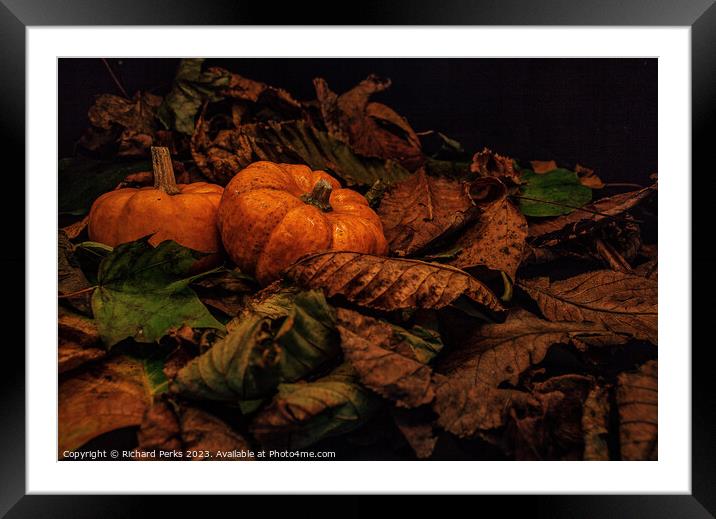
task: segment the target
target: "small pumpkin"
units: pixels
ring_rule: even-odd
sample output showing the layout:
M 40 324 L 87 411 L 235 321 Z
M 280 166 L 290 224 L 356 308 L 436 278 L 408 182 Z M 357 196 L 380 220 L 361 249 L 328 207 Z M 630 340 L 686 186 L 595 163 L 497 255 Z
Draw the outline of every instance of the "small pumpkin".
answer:
M 90 239 L 113 247 L 153 234 L 148 243 L 156 245 L 166 240 L 172 240 L 184 246 L 211 255 L 201 261 L 202 266 L 214 266 L 221 257 L 221 242 L 216 223 L 218 208 L 223 191 L 222 186 L 201 182 L 186 184 L 176 184 L 168 148 L 162 147 L 151 147 L 154 178 L 154 187 L 122 188 L 104 194 L 94 201 L 89 214 L 88 231 Z
M 379 218 L 362 195 L 352 190 L 341 188 L 339 182 L 324 171 L 313 171 L 305 165 L 278 164 L 259 160 L 236 174 L 225 188 L 218 211 L 218 225 L 225 250 L 242 271 L 254 275 L 259 282 L 264 285 L 278 278 L 283 270 L 305 254 L 325 250 L 343 250 L 381 255 L 387 253 L 387 244 Z

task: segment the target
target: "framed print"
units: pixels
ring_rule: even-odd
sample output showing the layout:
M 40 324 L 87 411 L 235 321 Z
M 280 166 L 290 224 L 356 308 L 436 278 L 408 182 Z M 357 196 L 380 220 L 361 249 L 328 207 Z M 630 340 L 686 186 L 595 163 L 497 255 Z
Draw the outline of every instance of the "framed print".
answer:
M 128 3 L 120 8 L 61 9 L 47 1 L 3 6 L 5 145 L 17 164 L 7 178 L 11 203 L 6 204 L 8 287 L 25 273 L 24 355 L 8 346 L 3 510 L 10 517 L 96 514 L 136 509 L 139 498 L 80 494 L 540 494 L 505 504 L 554 516 L 709 516 L 716 508 L 710 489 L 714 482 L 708 341 L 697 334 L 707 321 L 711 255 L 691 251 L 706 239 L 710 205 L 691 194 L 708 193 L 707 180 L 690 172 L 706 170 L 706 134 L 712 123 L 714 6 L 693 0 L 671 13 L 661 5 L 625 4 L 562 6 L 546 1 L 537 14 L 516 0 L 488 8 L 454 2 L 451 10 L 372 6 L 347 20 L 221 3 L 208 7 L 181 2 L 170 11 Z M 704 298 L 692 297 L 692 276 Z

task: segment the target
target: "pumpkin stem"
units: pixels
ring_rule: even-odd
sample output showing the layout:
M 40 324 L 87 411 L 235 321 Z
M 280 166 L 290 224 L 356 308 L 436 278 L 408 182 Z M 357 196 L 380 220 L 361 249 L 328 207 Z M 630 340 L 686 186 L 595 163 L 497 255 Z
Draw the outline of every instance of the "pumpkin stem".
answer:
M 170 195 L 174 195 L 180 193 L 179 187 L 177 187 L 169 151 L 168 147 L 156 147 L 152 146 L 151 151 L 154 180 L 154 188 L 162 191 Z
M 324 212 L 329 212 L 333 210 L 329 202 L 330 196 L 333 188 L 329 182 L 324 179 L 320 179 L 315 184 L 312 191 L 301 196 L 301 200 L 318 208 Z

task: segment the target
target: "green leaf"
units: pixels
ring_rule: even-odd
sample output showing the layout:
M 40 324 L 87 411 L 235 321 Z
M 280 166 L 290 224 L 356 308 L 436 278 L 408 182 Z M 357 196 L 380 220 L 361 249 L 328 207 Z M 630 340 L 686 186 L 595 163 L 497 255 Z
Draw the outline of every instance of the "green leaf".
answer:
M 571 213 L 574 209 L 582 206 L 590 202 L 592 197 L 591 189 L 582 185 L 576 173 L 565 169 L 556 169 L 544 174 L 537 174 L 530 170 L 521 170 L 522 179 L 525 184 L 521 187 L 521 194 L 525 197 L 543 201 L 520 199 L 520 209 L 524 215 L 541 217 L 556 216 Z
M 146 238 L 120 245 L 101 262 L 98 274 L 98 287 L 92 295 L 92 309 L 103 340 L 108 348 L 129 336 L 138 342 L 147 343 L 156 342 L 170 330 L 186 325 L 195 328 L 215 328 L 223 330 L 223 326 L 211 315 L 188 285 L 202 275 L 190 275 L 190 270 L 200 255 L 172 241 L 164 241 L 155 248 L 149 244 Z
M 297 292 L 293 289 L 284 289 L 259 303 L 241 319 L 238 325 L 208 351 L 185 366 L 178 374 L 172 390 L 192 398 L 224 401 L 251 400 L 271 395 L 280 383 L 296 381 L 324 366 L 339 355 L 340 349 L 333 311 L 320 291 Z
M 343 434 L 356 429 L 366 423 L 381 406 L 380 398 L 359 384 L 353 368 L 347 363 L 340 366 L 330 375 L 310 383 L 281 384 L 277 395 L 269 406 L 261 411 L 252 423 L 251 431 L 262 445 L 269 447 L 296 449 L 305 448 L 327 437 Z
M 58 169 L 58 208 L 60 214 L 83 215 L 87 213 L 95 199 L 106 192 L 113 190 L 128 174 L 151 170 L 151 163 L 145 160 L 128 162 L 112 162 L 95 160 L 79 156 L 75 158 L 67 158 L 59 160 Z
M 223 95 L 219 93 L 229 85 L 230 73 L 218 69 L 202 72 L 201 70 L 204 59 L 182 59 L 171 90 L 158 109 L 157 116 L 167 129 L 173 129 L 190 136 L 194 130 L 194 119 L 204 101 L 216 102 L 223 99 Z

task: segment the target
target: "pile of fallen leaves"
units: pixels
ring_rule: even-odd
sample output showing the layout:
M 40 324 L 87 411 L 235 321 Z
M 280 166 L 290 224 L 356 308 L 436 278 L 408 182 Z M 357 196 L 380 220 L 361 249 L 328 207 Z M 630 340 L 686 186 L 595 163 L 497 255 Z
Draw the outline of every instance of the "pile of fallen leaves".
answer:
M 344 94 L 334 93 L 323 79 L 314 79 L 315 100 L 296 101 L 290 93 L 219 68 L 204 68 L 201 60 L 184 60 L 166 97 L 140 92 L 130 99 L 108 94 L 99 96 L 89 112 L 90 127 L 79 140 L 76 157 L 60 161 L 59 301 L 59 453 L 102 446 L 144 452 L 181 452 L 194 459 L 216 459 L 221 453 L 271 449 L 336 450 L 339 459 L 657 459 L 657 308 L 656 185 L 614 190 L 587 167 L 542 160 L 523 163 L 485 148 L 472 153 L 438 131 L 415 132 L 403 117 L 371 97 L 389 87 L 391 81 L 371 76 Z M 257 160 L 306 164 L 326 171 L 366 196 L 382 220 L 390 251 L 388 258 L 334 250 L 308 255 L 286 270 L 282 280 L 264 288 L 230 264 L 198 275 L 190 270 L 198 254 L 168 240 L 155 248 L 141 240 L 111 248 L 87 240 L 84 216 L 98 195 L 118 187 L 150 184 L 149 147 L 170 146 L 179 182 L 206 180 L 225 185 L 238 170 Z

